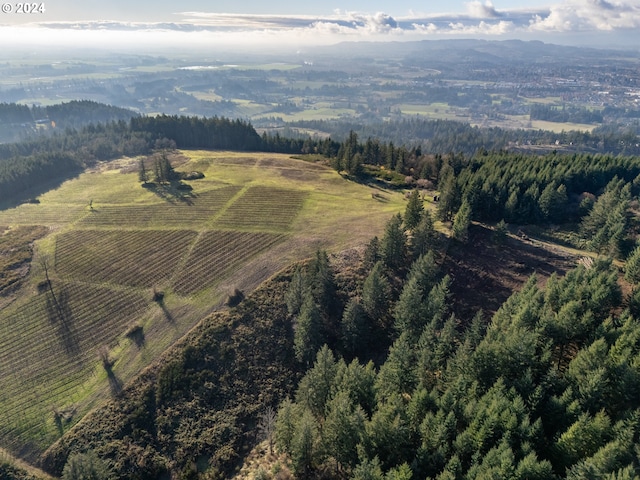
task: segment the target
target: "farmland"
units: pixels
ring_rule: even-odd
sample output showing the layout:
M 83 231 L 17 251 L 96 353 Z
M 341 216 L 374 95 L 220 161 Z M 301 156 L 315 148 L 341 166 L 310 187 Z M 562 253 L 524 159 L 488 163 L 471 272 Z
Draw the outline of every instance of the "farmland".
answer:
M 247 292 L 294 260 L 311 256 L 317 248 L 336 250 L 362 243 L 381 231 L 390 215 L 405 208 L 401 193 L 381 190 L 374 199 L 368 186 L 347 182 L 334 171 L 315 163 L 273 154 L 248 155 L 228 152 L 184 151 L 177 170 L 204 172 L 205 178 L 189 182 L 193 189 L 176 192 L 162 186 L 141 186 L 136 169 L 137 159 L 126 159 L 104 164 L 39 197 L 39 204 L 26 204 L 0 212 L 0 225 L 6 226 L 5 240 L 24 244 L 11 250 L 33 252 L 30 268 L 21 267 L 15 286 L 3 294 L 0 320 L 0 447 L 32 460 L 105 398 L 117 394 L 122 387 L 211 311 L 222 306 L 227 295 L 237 288 Z

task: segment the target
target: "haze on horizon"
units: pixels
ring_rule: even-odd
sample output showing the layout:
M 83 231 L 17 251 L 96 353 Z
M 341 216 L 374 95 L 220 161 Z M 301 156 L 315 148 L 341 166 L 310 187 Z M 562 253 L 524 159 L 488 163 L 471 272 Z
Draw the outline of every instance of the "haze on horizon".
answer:
M 165 1 L 111 2 L 58 0 L 54 3 L 44 0 L 44 13 L 18 14 L 16 3 L 2 3 L 9 13 L 0 13 L 0 41 L 8 55 L 14 50 L 50 47 L 96 47 L 119 51 L 137 50 L 160 51 L 164 49 L 237 48 L 284 48 L 293 51 L 316 45 L 327 45 L 345 41 L 403 41 L 454 38 L 467 38 L 540 40 L 551 43 L 609 47 L 640 48 L 640 0 L 528 0 L 508 1 L 490 0 L 417 2 L 413 0 L 383 1 L 345 0 L 340 5 L 294 4 L 280 0 L 269 2 L 248 1 L 244 2 L 189 0 L 178 3 Z

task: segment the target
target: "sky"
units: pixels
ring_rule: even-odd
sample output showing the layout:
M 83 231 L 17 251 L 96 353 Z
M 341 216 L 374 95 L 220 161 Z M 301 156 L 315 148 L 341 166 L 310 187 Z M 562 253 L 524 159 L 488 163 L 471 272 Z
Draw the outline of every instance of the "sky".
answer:
M 640 49 L 640 0 L 421 0 L 340 0 L 316 2 L 292 2 L 288 0 L 173 0 L 83 0 L 47 0 L 36 2 L 37 8 L 31 12 L 19 11 L 21 3 L 0 0 L 0 44 L 7 53 L 14 46 L 97 46 L 119 48 L 147 48 L 221 46 L 299 48 L 310 45 L 324 45 L 347 41 L 402 41 L 445 38 L 532 39 L 565 44 L 616 45 Z

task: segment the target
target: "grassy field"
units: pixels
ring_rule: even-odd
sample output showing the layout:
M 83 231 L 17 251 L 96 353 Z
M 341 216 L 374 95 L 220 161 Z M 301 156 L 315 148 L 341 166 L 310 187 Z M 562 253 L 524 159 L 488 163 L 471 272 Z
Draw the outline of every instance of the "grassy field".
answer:
M 402 192 L 380 190 L 374 199 L 369 187 L 349 182 L 324 166 L 282 155 L 225 152 L 183 151 L 188 160 L 177 169 L 185 171 L 201 170 L 206 178 L 190 182 L 192 191 L 173 191 L 165 187 L 142 188 L 135 171 L 136 159 L 124 159 L 82 175 L 39 197 L 40 202 L 0 211 L 0 224 L 34 248 L 30 268 L 23 268 L 19 289 L 2 296 L 0 315 L 0 448 L 33 460 L 96 405 L 118 391 L 208 313 L 220 306 L 235 287 L 247 292 L 290 263 L 310 256 L 319 248 L 336 251 L 365 242 L 374 234 L 381 234 L 388 218 L 405 207 Z

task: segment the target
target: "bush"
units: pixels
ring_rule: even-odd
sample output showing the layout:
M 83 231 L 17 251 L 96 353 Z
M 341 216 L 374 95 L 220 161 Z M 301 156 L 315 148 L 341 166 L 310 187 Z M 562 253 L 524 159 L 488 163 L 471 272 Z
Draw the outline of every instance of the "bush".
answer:
M 63 480 L 105 480 L 113 477 L 105 462 L 100 459 L 93 451 L 85 453 L 78 453 L 70 455 L 64 468 L 62 476 Z

